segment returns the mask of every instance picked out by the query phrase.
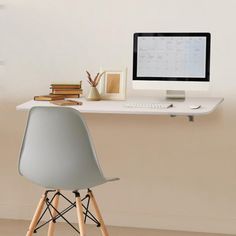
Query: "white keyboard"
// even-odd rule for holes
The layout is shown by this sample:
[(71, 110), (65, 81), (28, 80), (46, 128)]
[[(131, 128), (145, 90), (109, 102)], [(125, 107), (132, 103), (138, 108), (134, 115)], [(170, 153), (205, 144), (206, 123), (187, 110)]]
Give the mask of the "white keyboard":
[(174, 106), (173, 105), (172, 103), (138, 103), (132, 102), (134, 103), (127, 103), (126, 102), (125, 107), (130, 108), (141, 108), (156, 109), (166, 109)]

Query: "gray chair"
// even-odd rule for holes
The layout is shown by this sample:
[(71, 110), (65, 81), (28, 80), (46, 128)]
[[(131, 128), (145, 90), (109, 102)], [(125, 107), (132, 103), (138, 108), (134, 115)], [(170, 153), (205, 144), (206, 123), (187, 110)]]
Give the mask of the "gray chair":
[[(52, 107), (35, 107), (30, 110), (26, 129), (20, 154), (19, 167), (19, 173), (33, 182), (47, 189), (40, 199), (39, 203), (26, 235), (30, 236), (45, 224), (40, 224), (42, 218), (48, 210), (51, 218), (45, 223), (49, 223), (48, 236), (54, 235), (55, 225), (57, 219), (61, 217), (77, 231), (81, 236), (85, 236), (85, 223), (88, 218), (100, 226), (103, 236), (107, 236), (108, 233), (104, 223), (93, 193), (90, 188), (111, 181), (118, 180), (118, 178), (105, 178), (100, 167), (95, 150), (91, 141), (87, 127), (80, 113), (72, 108)], [(79, 226), (78, 231), (63, 215), (76, 206)], [(58, 211), (58, 206), (59, 196), (69, 202), (70, 206), (65, 209), (61, 212)], [(62, 194), (61, 190), (72, 190), (75, 195), (75, 201), (70, 201), (66, 196)], [(86, 196), (81, 200), (79, 190), (88, 189)], [(90, 201), (92, 204), (96, 213), (96, 217), (90, 212), (89, 207)], [(49, 194), (53, 196), (49, 200)]]

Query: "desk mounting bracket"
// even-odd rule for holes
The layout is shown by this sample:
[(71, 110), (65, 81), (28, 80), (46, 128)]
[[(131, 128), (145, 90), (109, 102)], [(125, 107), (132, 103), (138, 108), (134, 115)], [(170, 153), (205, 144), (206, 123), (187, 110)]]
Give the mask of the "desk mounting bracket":
[[(191, 115), (189, 116), (188, 117), (189, 122), (194, 122), (194, 116)], [(175, 117), (178, 115), (170, 115), (170, 117), (174, 118)]]
[(194, 122), (194, 116), (188, 116), (189, 122)]

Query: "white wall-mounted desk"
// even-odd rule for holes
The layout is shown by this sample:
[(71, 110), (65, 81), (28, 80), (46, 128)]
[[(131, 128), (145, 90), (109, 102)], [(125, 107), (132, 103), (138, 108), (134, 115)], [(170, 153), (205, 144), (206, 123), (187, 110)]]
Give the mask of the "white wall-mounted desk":
[[(83, 105), (79, 106), (70, 106), (82, 113), (96, 113), (119, 114), (124, 114), (147, 115), (157, 115), (180, 116), (188, 116), (192, 121), (194, 116), (206, 115), (214, 111), (219, 105), (219, 104), (223, 102), (223, 98), (215, 98), (211, 97), (205, 98), (187, 98), (183, 101), (171, 101), (173, 107), (165, 109), (138, 108), (129, 108), (124, 105), (130, 102), (141, 103), (161, 103), (166, 102), (165, 100), (146, 97), (140, 98), (130, 98), (125, 101), (88, 101), (84, 98), (76, 99), (83, 102)], [(32, 100), (17, 106), (16, 110), (26, 111), (36, 106), (52, 106), (50, 107), (56, 106), (46, 101), (36, 101)], [(190, 108), (191, 105), (201, 105), (200, 109), (194, 109), (196, 110)]]

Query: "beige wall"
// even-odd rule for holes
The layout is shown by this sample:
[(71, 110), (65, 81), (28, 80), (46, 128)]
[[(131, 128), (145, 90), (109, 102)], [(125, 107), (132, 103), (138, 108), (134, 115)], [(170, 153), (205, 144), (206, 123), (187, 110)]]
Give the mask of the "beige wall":
[[(4, 3), (5, 7), (0, 9), (0, 59), (5, 63), (0, 68), (0, 184), (1, 188), (0, 201), (0, 218), (27, 218), (31, 217), (39, 195), (43, 189), (35, 186), (17, 174), (18, 152), (26, 118), (25, 112), (15, 112), (15, 106), (37, 95), (48, 93), (50, 82), (75, 82), (85, 78), (85, 68), (96, 73), (101, 65), (104, 68), (117, 68), (128, 67), (128, 94), (137, 94), (131, 87), (132, 49), (132, 33), (140, 31), (210, 31), (212, 35), (212, 88), (207, 94), (213, 96), (223, 96), (226, 100), (217, 111), (210, 115), (196, 118), (193, 124), (183, 117), (174, 118), (154, 116), (104, 115), (85, 115), (104, 169), (108, 176), (120, 176), (121, 182), (105, 185), (95, 189), (107, 223), (114, 225), (229, 233), (236, 234), (236, 173), (235, 122), (236, 118), (235, 103), (236, 78), (235, 73), (236, 38), (235, 17), (236, 0), (121, 0), (117, 1), (109, 0), (4, 0), (0, 0), (0, 4)], [(155, 95), (155, 93), (143, 92), (138, 95)], [(199, 93), (194, 93), (194, 95), (206, 95)]]

